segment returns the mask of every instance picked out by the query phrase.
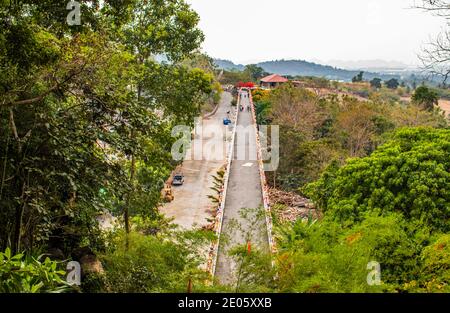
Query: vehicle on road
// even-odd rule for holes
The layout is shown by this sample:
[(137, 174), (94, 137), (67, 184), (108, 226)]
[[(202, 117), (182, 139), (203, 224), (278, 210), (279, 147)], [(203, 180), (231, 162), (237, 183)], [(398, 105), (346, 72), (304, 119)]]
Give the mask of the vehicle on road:
[(184, 175), (181, 173), (177, 173), (173, 176), (172, 185), (177, 186), (183, 185), (184, 181)]

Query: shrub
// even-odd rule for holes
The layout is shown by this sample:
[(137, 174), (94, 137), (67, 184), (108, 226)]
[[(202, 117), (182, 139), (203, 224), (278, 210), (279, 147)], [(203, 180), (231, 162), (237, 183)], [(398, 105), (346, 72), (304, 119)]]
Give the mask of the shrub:
[[(104, 264), (105, 273), (101, 280), (103, 285), (100, 291), (117, 292), (185, 292), (189, 278), (201, 284), (207, 279), (207, 274), (197, 268), (202, 261), (199, 255), (199, 245), (205, 238), (201, 232), (187, 232), (172, 239), (153, 236), (148, 236), (133, 232), (129, 234), (127, 238), (125, 234), (120, 234), (112, 240), (111, 246), (116, 248), (101, 257)], [(98, 284), (97, 278), (94, 283)]]
[(357, 159), (350, 159), (346, 165), (340, 168), (330, 167), (328, 171), (323, 174), (320, 180), (307, 186), (303, 191), (308, 195), (325, 211), (329, 211), (336, 218), (341, 221), (351, 222), (360, 221), (365, 211), (374, 211), (382, 214), (394, 211), (403, 213), (406, 218), (411, 218), (430, 226), (435, 230), (450, 231), (450, 129), (410, 128), (399, 130), (390, 141), (380, 147), (369, 157)]
[[(420, 252), (425, 243), (426, 231), (417, 231), (399, 213), (393, 213), (382, 216), (372, 213), (365, 215), (364, 221), (349, 228), (327, 217), (320, 221), (312, 222), (297, 221), (290, 229), (283, 229), (283, 236), (279, 237), (279, 245), (281, 252), (278, 258), (279, 287), (282, 292), (367, 292), (398, 291), (403, 290), (405, 284), (420, 278)], [(373, 261), (380, 263), (381, 285), (368, 285), (367, 278), (369, 273), (368, 264)]]
[(439, 97), (437, 93), (433, 90), (425, 86), (421, 86), (417, 88), (412, 96), (412, 102), (422, 107), (422, 108), (430, 111), (433, 110), (434, 106), (438, 104)]
[(70, 288), (64, 279), (65, 271), (58, 269), (58, 265), (56, 261), (51, 261), (48, 257), (41, 261), (42, 257), (35, 258), (31, 257), (26, 258), (23, 254), (11, 255), (11, 251), (8, 247), (4, 252), (0, 252), (0, 293), (20, 293), (61, 292), (68, 291)]
[(450, 234), (440, 234), (434, 242), (423, 250), (421, 255), (423, 262), (423, 269), (420, 276), (423, 285), (427, 290), (429, 292), (443, 291), (450, 292), (450, 288), (449, 284), (450, 280)]

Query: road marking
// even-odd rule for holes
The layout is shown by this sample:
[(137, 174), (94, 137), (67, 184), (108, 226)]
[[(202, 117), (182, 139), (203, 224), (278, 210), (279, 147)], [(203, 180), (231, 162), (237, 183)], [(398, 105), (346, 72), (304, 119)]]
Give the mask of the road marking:
[(246, 163), (241, 166), (243, 167), (252, 167), (253, 165), (253, 163)]

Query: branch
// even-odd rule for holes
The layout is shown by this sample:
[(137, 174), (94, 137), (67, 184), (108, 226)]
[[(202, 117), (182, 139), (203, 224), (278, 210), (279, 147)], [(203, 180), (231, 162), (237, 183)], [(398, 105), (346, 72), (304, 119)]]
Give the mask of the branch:
[(74, 77), (82, 73), (84, 70), (87, 64), (83, 63), (78, 71), (71, 71), (73, 72), (60, 83), (56, 82), (52, 87), (42, 94), (36, 97), (28, 99), (16, 101), (12, 101), (5, 104), (11, 106), (32, 104), (38, 102), (42, 100), (48, 95), (54, 91), (58, 89), (63, 85), (69, 81)]
[(59, 85), (57, 84), (55, 85), (44, 93), (39, 96), (32, 98), (24, 100), (14, 101), (9, 103), (9, 105), (13, 106), (20, 105), (25, 105), (34, 103), (38, 102), (42, 100), (49, 94), (57, 89)]

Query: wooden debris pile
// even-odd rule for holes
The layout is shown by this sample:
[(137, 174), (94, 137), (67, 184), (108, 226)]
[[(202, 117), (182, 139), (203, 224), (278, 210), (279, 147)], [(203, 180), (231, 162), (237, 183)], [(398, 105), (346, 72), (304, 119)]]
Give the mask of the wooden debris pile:
[(275, 188), (269, 188), (269, 194), (270, 204), (279, 221), (284, 223), (285, 222), (294, 222), (299, 219), (307, 219), (310, 215), (314, 218), (319, 218), (319, 215), (313, 204), (310, 200), (292, 192), (283, 191)]

